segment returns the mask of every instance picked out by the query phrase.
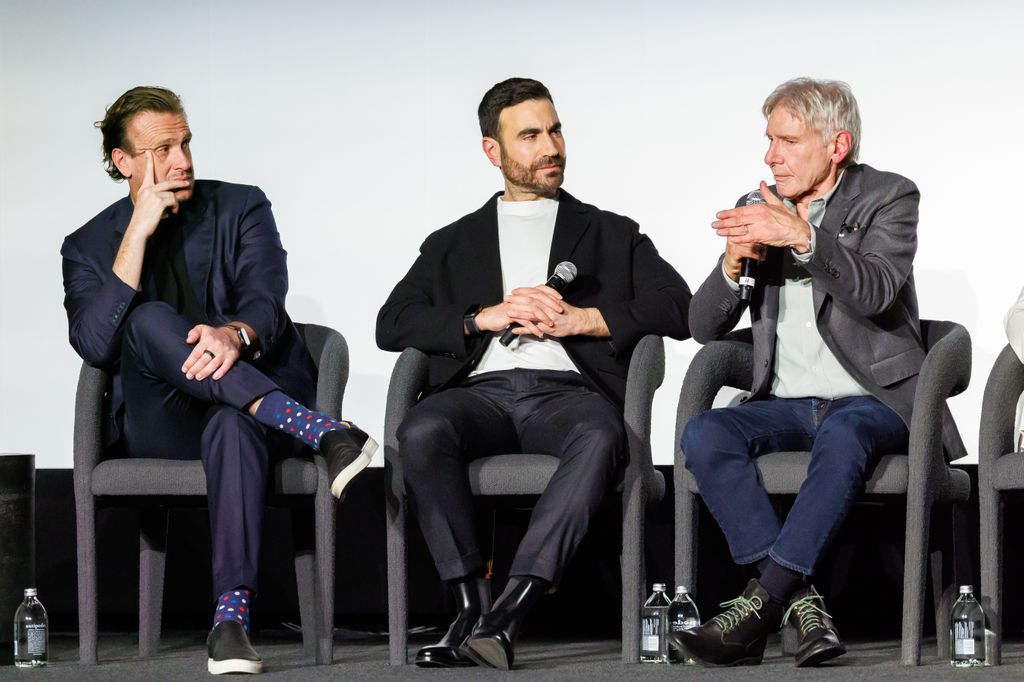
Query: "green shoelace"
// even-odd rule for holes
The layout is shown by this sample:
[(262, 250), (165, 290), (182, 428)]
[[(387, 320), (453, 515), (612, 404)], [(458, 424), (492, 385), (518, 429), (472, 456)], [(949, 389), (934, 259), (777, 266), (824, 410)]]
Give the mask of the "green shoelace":
[(807, 632), (816, 627), (824, 626), (820, 616), (832, 617), (828, 613), (814, 603), (815, 601), (819, 601), (823, 603), (823, 597), (815, 593), (811, 593), (806, 596), (791, 603), (782, 618), (783, 627), (794, 610), (798, 617), (800, 632)]
[(764, 605), (762, 599), (756, 596), (751, 599), (741, 596), (735, 599), (721, 603), (720, 606), (728, 609), (712, 618), (712, 622), (716, 623), (722, 630), (727, 630), (732, 628), (739, 624), (742, 620), (752, 613), (760, 619), (760, 611)]

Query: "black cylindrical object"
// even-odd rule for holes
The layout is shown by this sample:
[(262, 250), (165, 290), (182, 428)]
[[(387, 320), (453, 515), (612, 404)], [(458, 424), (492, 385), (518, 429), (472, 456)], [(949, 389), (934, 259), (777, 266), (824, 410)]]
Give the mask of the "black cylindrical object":
[(15, 612), (22, 600), (25, 587), (35, 587), (35, 533), (34, 514), (35, 468), (34, 454), (0, 454), (0, 642), (2, 651), (8, 650), (13, 639), (13, 620)]

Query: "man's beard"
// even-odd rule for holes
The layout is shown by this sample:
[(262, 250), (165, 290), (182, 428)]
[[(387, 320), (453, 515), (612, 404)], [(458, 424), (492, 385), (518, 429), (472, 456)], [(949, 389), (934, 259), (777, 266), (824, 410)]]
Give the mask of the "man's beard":
[[(528, 167), (518, 163), (507, 155), (504, 149), (501, 149), (501, 170), (506, 180), (512, 185), (523, 190), (540, 194), (546, 194), (558, 189), (564, 180), (564, 170), (566, 159), (560, 155), (541, 157)], [(542, 175), (537, 174), (540, 168), (553, 165), (558, 166), (558, 173), (550, 169), (544, 171)]]

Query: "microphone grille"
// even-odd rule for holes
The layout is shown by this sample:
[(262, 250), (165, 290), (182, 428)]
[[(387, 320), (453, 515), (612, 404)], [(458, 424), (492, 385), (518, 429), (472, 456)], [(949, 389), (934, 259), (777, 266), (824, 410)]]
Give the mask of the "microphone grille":
[(744, 201), (744, 205), (751, 205), (762, 204), (766, 203), (766, 202), (758, 189), (747, 194)]
[(563, 261), (556, 266), (554, 273), (554, 275), (562, 279), (567, 284), (571, 283), (576, 277), (578, 273), (576, 266), (571, 261)]

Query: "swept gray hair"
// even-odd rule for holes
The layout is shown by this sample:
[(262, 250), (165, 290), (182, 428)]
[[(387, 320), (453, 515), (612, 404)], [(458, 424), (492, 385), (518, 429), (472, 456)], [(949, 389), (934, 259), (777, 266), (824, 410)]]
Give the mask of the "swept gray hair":
[(801, 118), (808, 127), (819, 132), (826, 141), (842, 129), (848, 131), (852, 139), (850, 150), (839, 166), (844, 167), (857, 163), (861, 131), (861, 123), (858, 105), (848, 84), (841, 81), (821, 80), (803, 77), (790, 80), (778, 86), (766, 99), (761, 111), (767, 120), (776, 106), (782, 106)]

